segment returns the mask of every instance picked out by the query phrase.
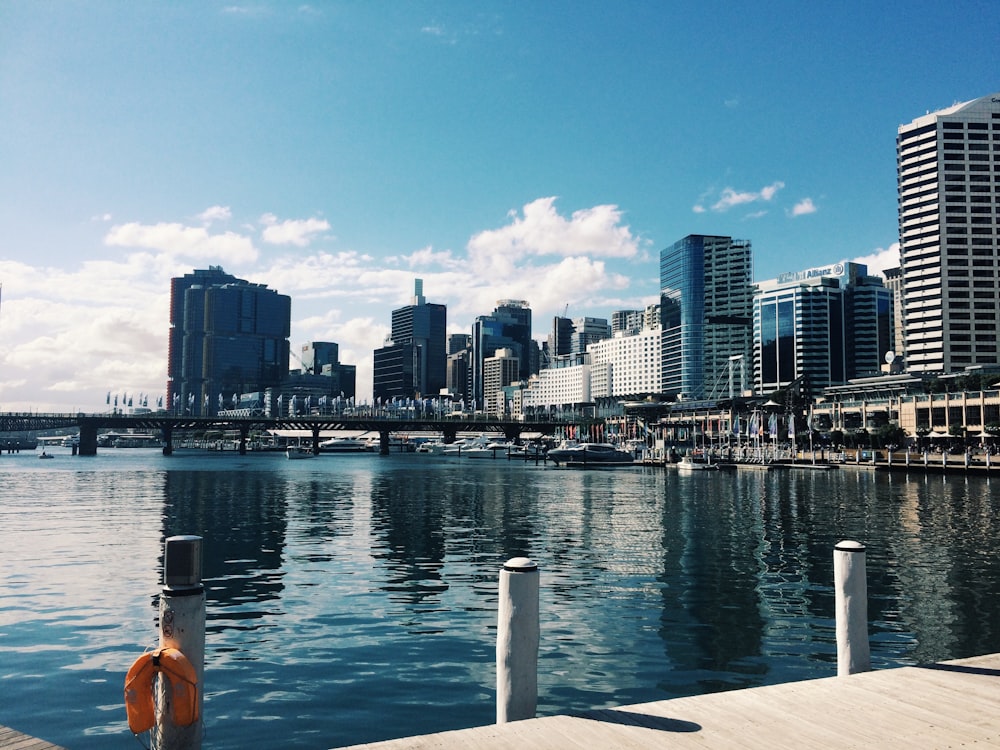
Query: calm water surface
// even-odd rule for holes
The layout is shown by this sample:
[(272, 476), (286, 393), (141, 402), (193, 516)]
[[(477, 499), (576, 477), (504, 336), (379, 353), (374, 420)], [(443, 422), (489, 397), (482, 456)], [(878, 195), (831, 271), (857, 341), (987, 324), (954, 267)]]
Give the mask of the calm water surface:
[(419, 455), (323, 456), (311, 461), (287, 461), (283, 455), (237, 455), (106, 449), (93, 458), (71, 457), (66, 449), (49, 462), (30, 454), (0, 456), (0, 722), (76, 750), (138, 746), (126, 726), (122, 697), (124, 672), (155, 640), (163, 538), (177, 534), (203, 535), (209, 620), (206, 647), (206, 748), (324, 748), (493, 722), (498, 567), (509, 557), (528, 555), (541, 565), (542, 638), (539, 668), (539, 715), (836, 674), (832, 580), (832, 544), (847, 537), (867, 543), (873, 666), (877, 668), (1000, 651), (1000, 505), (996, 480), (875, 474), (848, 469), (831, 472), (716, 472), (691, 477), (656, 469), (589, 471)]

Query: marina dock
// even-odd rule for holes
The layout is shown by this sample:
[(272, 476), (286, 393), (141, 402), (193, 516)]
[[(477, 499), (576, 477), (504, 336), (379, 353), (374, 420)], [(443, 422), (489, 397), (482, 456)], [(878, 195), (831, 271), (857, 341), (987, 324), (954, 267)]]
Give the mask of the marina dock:
[(4, 726), (0, 725), (0, 750), (65, 750), (64, 748), (24, 734)]
[(490, 750), (613, 748), (670, 748), (676, 750), (690, 748), (777, 749), (878, 748), (882, 750), (901, 750), (1000, 745), (1000, 653), (985, 656), (914, 667), (905, 667), (660, 701), (508, 723), (352, 746), (351, 750), (445, 750), (467, 748)]

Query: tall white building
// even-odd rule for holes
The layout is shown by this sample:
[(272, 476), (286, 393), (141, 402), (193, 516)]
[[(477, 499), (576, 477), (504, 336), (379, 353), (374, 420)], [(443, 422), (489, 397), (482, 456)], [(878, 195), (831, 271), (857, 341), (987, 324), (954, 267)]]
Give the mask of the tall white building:
[(997, 330), (1000, 326), (1000, 223), (1000, 92), (924, 115), (897, 129), (898, 197), (906, 366), (910, 372), (950, 373), (975, 365), (998, 365)]
[(658, 394), (662, 391), (662, 376), (661, 335), (659, 329), (645, 329), (634, 335), (619, 335), (589, 345), (588, 350), (591, 358), (592, 374), (592, 397), (596, 399), (607, 397), (640, 396)]

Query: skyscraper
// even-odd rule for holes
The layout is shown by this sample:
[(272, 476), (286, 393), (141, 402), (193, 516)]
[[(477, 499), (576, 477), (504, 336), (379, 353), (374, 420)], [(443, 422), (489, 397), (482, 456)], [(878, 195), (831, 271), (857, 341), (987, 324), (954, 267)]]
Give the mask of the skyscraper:
[(897, 128), (898, 200), (906, 369), (915, 373), (950, 373), (975, 365), (998, 365), (997, 330), (1000, 326), (1000, 140), (1000, 92), (927, 114)]
[(484, 397), (484, 363), (486, 358), (494, 355), (497, 349), (504, 348), (511, 349), (519, 364), (518, 378), (525, 382), (533, 372), (532, 357), (537, 363), (537, 354), (533, 349), (531, 337), (531, 310), (526, 301), (518, 300), (501, 300), (491, 315), (477, 317), (473, 325), (472, 340), (472, 396), (478, 405), (482, 406)]
[(375, 351), (373, 393), (376, 398), (407, 398), (436, 396), (447, 385), (446, 370), (447, 357), (446, 340), (447, 310), (446, 305), (427, 303), (423, 295), (422, 280), (416, 279), (412, 304), (392, 311), (392, 320), (390, 337), (385, 346)]
[(663, 373), (662, 386), (665, 394), (684, 400), (717, 398), (728, 394), (729, 371), (733, 357), (744, 357), (749, 365), (752, 337), (751, 323), (753, 292), (751, 281), (751, 242), (721, 236), (690, 235), (660, 252), (660, 269)]
[(885, 353), (892, 349), (892, 293), (878, 278), (868, 275), (866, 265), (844, 262), (824, 267), (783, 274), (776, 279), (760, 282), (753, 303), (755, 390), (763, 396), (786, 386), (804, 375), (813, 394), (828, 386), (844, 384), (849, 378), (878, 375)]
[(278, 385), (288, 374), (291, 297), (281, 295), (261, 284), (254, 284), (225, 273), (222, 267), (211, 267), (171, 279), (170, 328), (168, 343), (168, 372), (167, 395), (169, 408), (196, 414), (214, 414), (224, 405), (232, 405), (233, 396)]

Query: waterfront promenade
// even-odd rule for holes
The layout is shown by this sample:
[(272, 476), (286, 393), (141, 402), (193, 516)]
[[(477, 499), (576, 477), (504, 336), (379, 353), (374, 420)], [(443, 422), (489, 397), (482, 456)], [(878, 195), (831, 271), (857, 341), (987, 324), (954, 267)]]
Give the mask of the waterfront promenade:
[(873, 748), (893, 750), (1000, 746), (1000, 653), (918, 667), (894, 668), (842, 677), (824, 678), (612, 708), (352, 746), (352, 750), (443, 750), (471, 748), (490, 750), (612, 748), (641, 748), (782, 749)]

